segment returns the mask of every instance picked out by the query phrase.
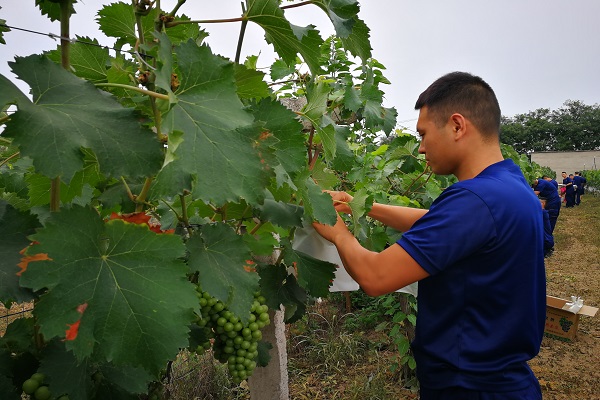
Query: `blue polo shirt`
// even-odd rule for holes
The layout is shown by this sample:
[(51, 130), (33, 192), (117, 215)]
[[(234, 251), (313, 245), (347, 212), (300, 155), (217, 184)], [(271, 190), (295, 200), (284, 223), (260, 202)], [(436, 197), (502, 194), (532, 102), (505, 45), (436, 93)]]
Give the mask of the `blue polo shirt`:
[(560, 206), (561, 200), (556, 187), (550, 182), (543, 179), (538, 179), (537, 184), (535, 190), (539, 192), (539, 196), (547, 199), (547, 207), (554, 208), (553, 206)]
[(449, 187), (435, 200), (430, 209), (398, 242), (431, 276), (419, 281), (418, 314), (413, 350), (417, 365), (417, 375), (422, 387), (437, 389), (459, 386), (469, 389), (501, 392), (526, 388), (534, 375), (526, 363), (539, 352), (544, 329), (546, 305), (543, 242), (544, 238), (542, 210), (538, 199), (514, 162), (508, 159), (488, 167), (475, 178), (458, 182)]

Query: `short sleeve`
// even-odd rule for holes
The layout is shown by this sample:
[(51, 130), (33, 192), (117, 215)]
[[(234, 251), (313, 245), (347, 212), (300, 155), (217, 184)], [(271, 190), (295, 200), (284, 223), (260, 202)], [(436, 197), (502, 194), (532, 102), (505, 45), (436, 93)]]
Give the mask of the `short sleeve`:
[(486, 247), (492, 245), (497, 232), (492, 213), (489, 208), (479, 196), (467, 189), (461, 188), (449, 188), (436, 200), (428, 212), (414, 224), (410, 230), (404, 233), (398, 242), (418, 264), (430, 274), (434, 275), (451, 265), (479, 251), (485, 251)]

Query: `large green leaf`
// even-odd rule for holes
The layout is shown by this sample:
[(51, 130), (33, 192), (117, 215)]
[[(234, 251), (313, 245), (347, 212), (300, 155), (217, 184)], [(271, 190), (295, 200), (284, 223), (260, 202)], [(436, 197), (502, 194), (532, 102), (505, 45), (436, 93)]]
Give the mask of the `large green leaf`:
[(279, 102), (271, 99), (263, 99), (255, 106), (252, 109), (256, 120), (262, 123), (265, 130), (276, 138), (277, 142), (271, 145), (278, 163), (282, 165), (288, 174), (293, 176), (298, 171), (307, 164), (307, 153), (305, 136), (302, 131), (302, 125), (297, 119), (295, 114), (284, 106)]
[[(101, 47), (97, 40), (86, 37), (81, 37), (77, 36), (78, 41), (69, 45), (69, 62), (72, 71), (75, 75), (95, 83), (107, 81), (107, 70), (110, 65), (110, 56), (107, 48)], [(56, 63), (61, 64), (61, 49), (59, 45), (58, 50), (54, 50), (48, 53), (48, 57)]]
[[(192, 179), (196, 182), (193, 189), (194, 197), (219, 204), (243, 198), (250, 203), (261, 203), (270, 172), (262, 163), (255, 144), (260, 138), (260, 130), (258, 126), (254, 128), (252, 115), (245, 109), (236, 92), (233, 64), (221, 57), (213, 55), (208, 47), (196, 45), (192, 40), (176, 48), (180, 85), (176, 93), (177, 102), (165, 116), (163, 127), (169, 133), (170, 161), (159, 174), (154, 191), (158, 194), (171, 194), (189, 190)], [(180, 131), (180, 135), (172, 137), (173, 131)]]
[(92, 397), (93, 389), (92, 375), (93, 370), (87, 361), (79, 362), (72, 352), (68, 351), (65, 346), (64, 342), (53, 340), (44, 347), (42, 362), (39, 371), (45, 374), (46, 378), (45, 380), (51, 388), (53, 394), (61, 395), (68, 394), (70, 400), (86, 400)]
[(22, 276), (20, 283), (37, 291), (47, 287), (48, 292), (41, 297), (34, 310), (45, 338), (64, 337), (69, 326), (79, 321), (78, 335), (67, 343), (67, 348), (72, 349), (79, 361), (89, 356), (101, 361), (111, 361), (118, 365), (139, 366), (154, 374), (187, 343), (188, 324), (195, 318), (192, 310), (198, 306), (194, 288), (186, 278), (187, 268), (181, 260), (186, 250), (179, 236), (152, 233), (146, 225), (135, 225), (117, 219), (105, 223), (92, 208), (74, 207), (51, 215), (44, 228), (34, 235), (33, 239), (40, 243), (29, 248), (28, 254), (46, 253), (51, 261), (32, 262)]
[(303, 288), (313, 297), (327, 297), (329, 293), (329, 289), (335, 276), (336, 265), (325, 261), (319, 260), (309, 255), (292, 249), (291, 244), (285, 248), (284, 259), (288, 265), (295, 265), (297, 273), (297, 278), (299, 285)]
[(33, 55), (25, 58), (19, 58), (11, 64), (16, 75), (31, 86), (34, 103), (23, 101), (18, 104), (18, 110), (7, 124), (4, 135), (14, 138), (14, 144), (19, 146), (22, 155), (31, 157), (37, 170), (42, 174), (51, 178), (60, 176), (63, 181), (68, 183), (76, 172), (82, 169), (84, 155), (81, 149), (88, 148), (95, 153), (102, 172), (109, 176), (151, 176), (159, 169), (162, 158), (162, 152), (160, 143), (152, 132), (140, 124), (134, 110), (124, 108), (111, 97), (98, 90), (91, 84), (73, 75), (43, 56)]
[(283, 10), (279, 6), (279, 0), (246, 0), (246, 9), (245, 18), (250, 21), (256, 23), (264, 29), (266, 40), (273, 45), (275, 50), (288, 65), (293, 65), (296, 61), (296, 55), (300, 53), (314, 75), (318, 75), (322, 70), (320, 63), (320, 50), (319, 48), (323, 41), (318, 32), (312, 26), (306, 27), (302, 27), (292, 26), (289, 21), (285, 18)]
[(8, 79), (2, 75), (0, 75), (0, 110), (3, 110), (7, 105), (14, 104), (20, 104), (29, 101), (27, 97), (20, 90), (15, 84)]
[(295, 276), (289, 273), (284, 264), (272, 265), (260, 266), (258, 270), (260, 277), (260, 281), (261, 293), (265, 296), (267, 304), (271, 309), (279, 309), (280, 305), (284, 305), (285, 321), (288, 323), (293, 323), (305, 314), (307, 298), (306, 291), (299, 286)]
[(247, 260), (251, 260), (251, 254), (242, 237), (225, 224), (221, 223), (202, 226), (198, 235), (193, 236), (187, 243), (189, 254), (189, 259), (188, 263), (191, 269), (198, 272), (198, 281), (203, 290), (225, 303), (230, 310), (244, 321), (248, 320), (253, 299), (253, 294), (258, 288), (258, 276), (256, 272), (245, 269)]
[(29, 301), (33, 299), (33, 294), (30, 290), (19, 287), (19, 276), (16, 274), (21, 271), (17, 265), (21, 260), (22, 256), (18, 253), (30, 244), (29, 235), (33, 234), (40, 225), (36, 217), (27, 212), (23, 212), (16, 209), (3, 200), (0, 200), (0, 302), (5, 303), (10, 301), (14, 301), (19, 303)]

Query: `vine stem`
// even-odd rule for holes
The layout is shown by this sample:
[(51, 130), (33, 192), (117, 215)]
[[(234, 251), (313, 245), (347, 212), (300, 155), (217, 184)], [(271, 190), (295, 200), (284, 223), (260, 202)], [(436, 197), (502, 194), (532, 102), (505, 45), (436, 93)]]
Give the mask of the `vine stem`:
[(161, 99), (165, 100), (169, 100), (168, 95), (163, 94), (144, 89), (134, 86), (124, 84), (110, 83), (96, 83), (95, 86), (98, 87), (114, 87), (121, 88), (134, 91), (151, 96), (152, 97)]
[(0, 167), (1, 167), (7, 163), (12, 159), (19, 156), (20, 154), (20, 152), (16, 152), (1, 162), (0, 163)]
[(150, 177), (145, 179), (144, 185), (140, 193), (136, 198), (136, 212), (142, 212), (143, 210), (143, 205), (144, 205), (152, 183), (154, 179)]
[(177, 12), (182, 5), (187, 1), (185, 0), (178, 0), (177, 4), (175, 6), (171, 12), (169, 14), (170, 17), (174, 17)]
[(282, 9), (289, 9), (303, 6), (307, 5), (314, 4), (312, 1), (305, 1), (300, 3), (279, 7)]
[(176, 26), (184, 24), (199, 24), (218, 23), (241, 22), (247, 19), (245, 17), (239, 17), (235, 18), (226, 19), (206, 20), (192, 20), (182, 21), (184, 20), (168, 22), (165, 25), (166, 28), (170, 28)]
[[(7, 115), (3, 117), (0, 117), (0, 124), (1, 124), (9, 120), (11, 118)], [(0, 137), (0, 140), (7, 140), (5, 139), (4, 139)], [(6, 143), (11, 143), (9, 142), (8, 142)]]
[[(61, 65), (66, 71), (70, 70), (70, 41), (65, 38), (70, 38), (70, 18), (71, 0), (62, 0), (60, 3), (60, 21), (61, 43)], [(60, 208), (60, 175), (51, 180), (50, 199), (50, 212), (58, 212)]]
[(193, 231), (190, 227), (187, 210), (187, 205), (185, 199), (185, 195), (179, 195), (181, 206), (182, 215), (181, 216), (181, 220), (183, 223), (190, 236), (192, 235)]

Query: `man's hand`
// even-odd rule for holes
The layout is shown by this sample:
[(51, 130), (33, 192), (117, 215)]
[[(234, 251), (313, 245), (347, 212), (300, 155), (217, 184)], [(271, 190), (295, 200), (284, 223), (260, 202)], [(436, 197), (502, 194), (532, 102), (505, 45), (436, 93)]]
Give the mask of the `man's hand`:
[(325, 192), (330, 194), (333, 200), (333, 204), (336, 211), (342, 213), (351, 214), (351, 210), (348, 204), (353, 200), (352, 196), (345, 192), (339, 191), (330, 191), (326, 190)]
[(313, 222), (313, 226), (316, 231), (324, 238), (329, 241), (335, 244), (338, 239), (344, 235), (348, 235), (353, 237), (352, 234), (347, 227), (342, 219), (338, 213), (336, 222), (333, 226), (317, 222)]

